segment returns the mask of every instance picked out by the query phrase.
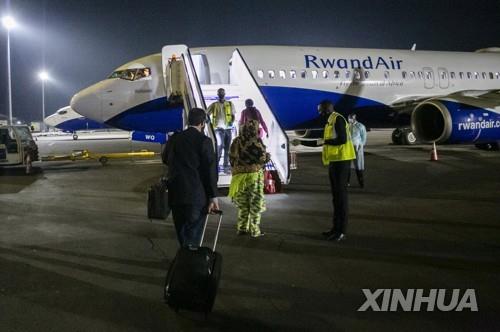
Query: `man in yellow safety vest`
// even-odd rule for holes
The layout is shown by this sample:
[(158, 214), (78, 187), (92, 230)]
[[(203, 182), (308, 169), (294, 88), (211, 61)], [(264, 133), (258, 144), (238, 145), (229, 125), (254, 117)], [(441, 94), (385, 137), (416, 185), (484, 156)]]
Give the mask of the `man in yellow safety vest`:
[(219, 166), (222, 150), (224, 150), (224, 159), (223, 168), (225, 173), (230, 172), (229, 157), (229, 150), (232, 140), (232, 134), (235, 118), (235, 108), (232, 102), (225, 99), (225, 90), (221, 88), (217, 90), (218, 100), (210, 105), (207, 112), (211, 119), (212, 125), (215, 130), (217, 141), (217, 165)]
[(322, 234), (330, 241), (340, 241), (345, 239), (346, 230), (348, 222), (348, 198), (347, 183), (351, 161), (356, 158), (354, 149), (350, 135), (348, 122), (341, 114), (336, 112), (332, 102), (328, 100), (323, 100), (318, 107), (318, 112), (327, 119), (324, 131), (323, 147), (322, 158), (323, 164), (329, 168), (329, 177), (333, 199), (334, 212), (332, 229)]

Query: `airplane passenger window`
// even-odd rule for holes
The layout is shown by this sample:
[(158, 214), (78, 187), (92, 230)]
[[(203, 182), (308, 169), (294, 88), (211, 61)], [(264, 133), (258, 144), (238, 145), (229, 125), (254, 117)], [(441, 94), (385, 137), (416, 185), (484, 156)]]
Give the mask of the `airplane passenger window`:
[(479, 78), (478, 72), (474, 72), (474, 76), (476, 80), (477, 79)]
[(418, 72), (418, 77), (419, 79), (423, 79), (423, 72), (421, 71)]
[(414, 78), (415, 80), (415, 72), (411, 71), (409, 73), (409, 78), (413, 80)]
[(471, 72), (467, 72), (467, 78), (470, 79), (472, 78), (472, 73)]
[(353, 73), (354, 79), (357, 80), (361, 80), (361, 73), (357, 70), (356, 69)]
[(461, 80), (462, 79), (464, 78), (464, 73), (463, 72), (459, 72), (459, 76)]
[(322, 72), (322, 77), (325, 79), (327, 79), (329, 75), (329, 72), (325, 70), (325, 71)]
[(364, 74), (365, 79), (368, 79), (370, 75), (370, 72), (369, 71), (365, 71)]
[(284, 70), (279, 70), (279, 77), (282, 79), (286, 79), (286, 75)]
[(348, 69), (345, 73), (345, 78), (348, 79), (350, 78), (351, 74), (351, 73)]
[(268, 75), (270, 79), (274, 79), (275, 78), (275, 74), (274, 70), (269, 70), (268, 73)]
[(57, 114), (62, 115), (63, 115), (67, 113), (67, 110), (61, 110), (57, 112)]
[(495, 75), (497, 79), (500, 79), (500, 72), (496, 72)]
[(485, 78), (486, 80), (487, 76), (486, 72), (482, 72), (482, 76), (484, 80)]
[(290, 78), (295, 79), (296, 79), (296, 71), (294, 70), (290, 70), (289, 74), (290, 76)]
[(312, 70), (311, 74), (312, 72), (312, 78), (315, 79), (318, 77), (318, 72), (316, 70)]
[(494, 76), (492, 72), (489, 72), (489, 77), (490, 79), (494, 79)]
[(306, 70), (302, 70), (301, 73), (301, 78), (305, 79), (307, 76), (307, 71)]
[(451, 79), (455, 79), (455, 72), (450, 72), (450, 77)]
[(338, 79), (340, 76), (340, 75), (339, 71), (335, 70), (337, 71), (334, 71), (334, 76), (333, 74), (334, 78), (334, 79)]
[(443, 79), (443, 80), (447, 78), (447, 73), (443, 71), (441, 73), (441, 79)]
[(407, 78), (407, 72), (406, 71), (402, 71), (402, 78), (405, 79)]
[(264, 77), (264, 72), (261, 70), (257, 70), (257, 75), (259, 79), (263, 79)]
[(384, 73), (384, 77), (385, 79), (389, 79), (390, 75), (389, 71), (385, 71)]

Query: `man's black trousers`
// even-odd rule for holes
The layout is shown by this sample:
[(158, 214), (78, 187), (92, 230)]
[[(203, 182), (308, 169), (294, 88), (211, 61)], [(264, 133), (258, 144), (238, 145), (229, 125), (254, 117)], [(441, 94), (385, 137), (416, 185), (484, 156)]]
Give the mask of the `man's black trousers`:
[(333, 201), (334, 214), (333, 219), (333, 229), (336, 234), (345, 234), (348, 222), (348, 194), (347, 185), (350, 169), (351, 159), (346, 161), (342, 161), (330, 162), (329, 167), (329, 176)]
[(177, 237), (181, 247), (190, 246), (198, 246), (201, 239), (203, 229), (203, 225), (206, 217), (206, 207), (194, 205), (172, 205), (172, 214), (177, 235)]

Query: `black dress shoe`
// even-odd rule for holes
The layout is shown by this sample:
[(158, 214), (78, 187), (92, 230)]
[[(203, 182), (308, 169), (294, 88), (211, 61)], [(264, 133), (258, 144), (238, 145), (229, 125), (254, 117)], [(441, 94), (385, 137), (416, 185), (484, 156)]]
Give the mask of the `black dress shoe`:
[(326, 239), (329, 241), (334, 241), (338, 242), (342, 241), (346, 239), (346, 235), (342, 233), (338, 234), (333, 234)]
[(322, 235), (325, 237), (329, 237), (333, 235), (335, 233), (333, 229), (325, 232), (322, 232)]

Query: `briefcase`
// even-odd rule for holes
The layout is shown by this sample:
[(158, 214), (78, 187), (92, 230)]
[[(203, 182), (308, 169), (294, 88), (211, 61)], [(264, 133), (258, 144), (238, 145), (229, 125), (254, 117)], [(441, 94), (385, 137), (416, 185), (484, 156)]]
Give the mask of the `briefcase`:
[(170, 212), (170, 208), (168, 204), (168, 192), (167, 179), (163, 177), (157, 183), (153, 184), (150, 188), (148, 192), (147, 215), (149, 219), (166, 219)]

